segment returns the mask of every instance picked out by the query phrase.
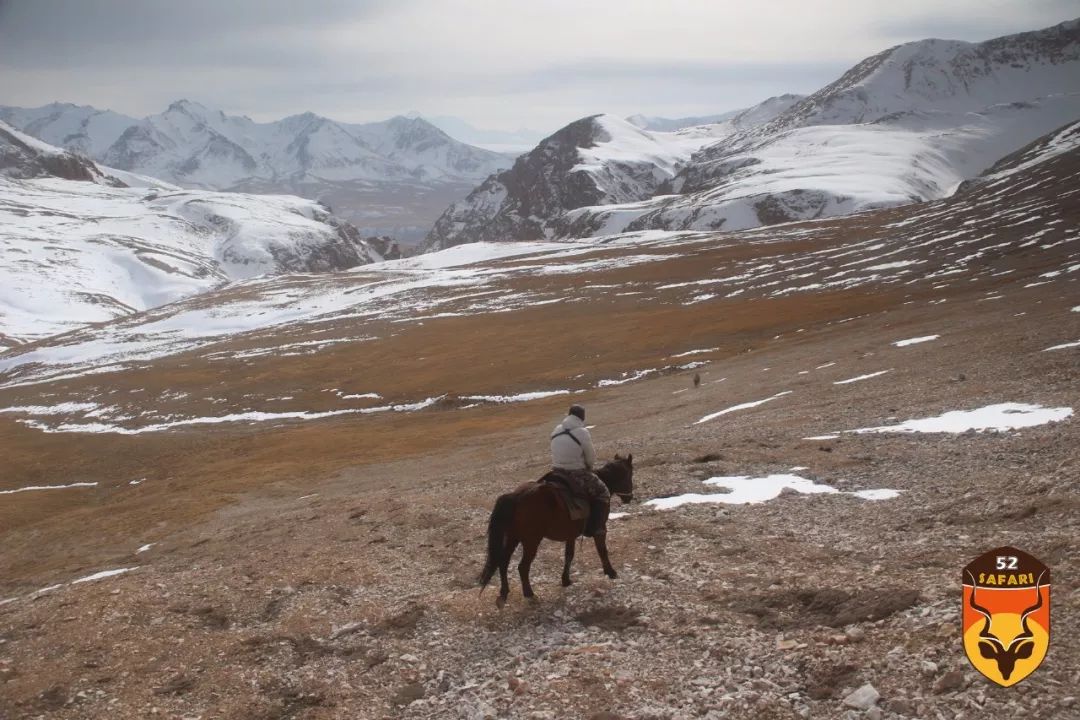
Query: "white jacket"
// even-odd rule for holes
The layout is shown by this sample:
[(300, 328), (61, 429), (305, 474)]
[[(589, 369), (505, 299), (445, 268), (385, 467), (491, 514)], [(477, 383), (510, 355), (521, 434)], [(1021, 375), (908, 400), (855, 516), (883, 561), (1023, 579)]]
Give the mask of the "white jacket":
[(595, 463), (595, 454), (590, 434), (583, 421), (574, 415), (568, 415), (552, 432), (550, 447), (553, 467), (561, 469), (574, 470), (591, 469)]

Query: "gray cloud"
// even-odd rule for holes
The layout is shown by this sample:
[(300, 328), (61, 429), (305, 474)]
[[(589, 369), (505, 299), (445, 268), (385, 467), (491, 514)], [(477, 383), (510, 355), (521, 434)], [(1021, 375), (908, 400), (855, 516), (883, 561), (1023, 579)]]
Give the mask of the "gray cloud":
[[(932, 38), (972, 41), (979, 41), (1027, 30), (1036, 30), (1070, 19), (1080, 11), (1080, 5), (1074, 0), (1023, 0), (1022, 4), (1009, 0), (990, 0), (984, 4), (981, 12), (971, 13), (965, 7), (951, 11), (947, 4), (936, 12), (922, 12), (876, 24), (874, 29), (883, 36), (895, 39), (897, 43), (915, 39)], [(1024, 24), (1018, 24), (1016, 10), (1018, 5), (1023, 8)]]

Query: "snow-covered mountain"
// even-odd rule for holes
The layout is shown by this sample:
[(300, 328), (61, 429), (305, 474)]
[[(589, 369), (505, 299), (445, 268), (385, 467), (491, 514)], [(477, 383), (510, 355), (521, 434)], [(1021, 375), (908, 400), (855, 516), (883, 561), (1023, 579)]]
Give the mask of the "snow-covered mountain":
[(383, 258), (350, 224), (335, 218), (320, 204), (296, 197), (186, 190), (152, 179), (97, 166), (94, 162), (33, 139), (0, 121), (0, 348), (162, 305), (236, 280), (285, 272), (317, 272), (348, 268)]
[(479, 180), (511, 163), (506, 156), (459, 142), (421, 118), (396, 117), (382, 122), (347, 125), (308, 112), (265, 124), (240, 116), (230, 116), (192, 101), (179, 100), (162, 112), (139, 120), (94, 108), (55, 104), (36, 109), (0, 108), (0, 117), (28, 134), (86, 155), (110, 167), (151, 176), (182, 187), (264, 193), (292, 193), (326, 202), (342, 215), (370, 231), (415, 236), (425, 232), (448, 201), (464, 195)]
[[(619, 201), (609, 196), (573, 207), (553, 205), (529, 216), (522, 237), (571, 237), (650, 229), (736, 230), (787, 221), (823, 217), (944, 197), (965, 180), (976, 176), (1002, 157), (1080, 116), (1080, 19), (1045, 29), (975, 43), (929, 39), (898, 46), (860, 62), (836, 81), (802, 100), (786, 95), (712, 125), (679, 131), (683, 133), (709, 129), (716, 137), (679, 165), (676, 176), (649, 192)], [(447, 210), (427, 240), (432, 247), (495, 236), (484, 227), (516, 209), (499, 201), (491, 177), (472, 196)], [(502, 239), (518, 239), (511, 224), (499, 220)], [(551, 168), (537, 168), (535, 176), (561, 177)]]
[(798, 100), (797, 95), (769, 99), (757, 106), (732, 113), (723, 122), (684, 128), (676, 132), (646, 131), (629, 120), (603, 114), (577, 120), (544, 140), (530, 152), (519, 157), (512, 168), (489, 177), (464, 200), (451, 206), (438, 220), (425, 242), (426, 249), (440, 249), (465, 242), (534, 239), (551, 235), (564, 237), (592, 233), (562, 221), (568, 212), (587, 207), (617, 205), (652, 197), (669, 184), (695, 151), (733, 133), (766, 122)]
[(64, 148), (91, 158), (99, 158), (128, 128), (137, 123), (138, 119), (107, 110), (101, 110), (88, 106), (78, 106), (68, 103), (53, 103), (39, 108), (24, 108), (0, 106), (0, 120), (20, 130), (51, 145)]

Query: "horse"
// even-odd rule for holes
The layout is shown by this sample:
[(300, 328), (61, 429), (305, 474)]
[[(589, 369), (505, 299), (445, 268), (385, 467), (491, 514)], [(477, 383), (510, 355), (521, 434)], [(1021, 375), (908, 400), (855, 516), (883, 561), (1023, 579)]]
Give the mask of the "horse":
[[(486, 562), (480, 577), (481, 592), (490, 582), (497, 568), (500, 572), (501, 586), (496, 605), (502, 609), (509, 594), (507, 574), (509, 563), (519, 543), (523, 545), (523, 554), (518, 566), (523, 596), (529, 600), (535, 597), (529, 579), (529, 571), (541, 541), (545, 538), (565, 543), (565, 557), (561, 582), (564, 587), (571, 585), (570, 568), (574, 555), (574, 540), (584, 532), (586, 519), (571, 520), (568, 512), (558, 496), (560, 489), (542, 481), (524, 483), (514, 491), (498, 497), (488, 522)], [(633, 474), (632, 453), (624, 458), (617, 454), (614, 461), (607, 463), (596, 472), (612, 494), (617, 495), (625, 502), (633, 501)], [(605, 535), (596, 535), (594, 541), (605, 574), (611, 579), (618, 577), (609, 559)]]

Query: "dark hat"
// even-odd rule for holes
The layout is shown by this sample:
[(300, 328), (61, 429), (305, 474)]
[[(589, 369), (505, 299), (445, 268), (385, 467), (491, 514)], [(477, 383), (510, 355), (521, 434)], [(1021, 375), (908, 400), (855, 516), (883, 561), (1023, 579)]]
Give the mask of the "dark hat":
[(568, 413), (577, 417), (584, 422), (585, 418), (585, 409), (579, 405), (575, 404), (570, 407)]

